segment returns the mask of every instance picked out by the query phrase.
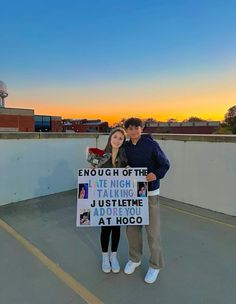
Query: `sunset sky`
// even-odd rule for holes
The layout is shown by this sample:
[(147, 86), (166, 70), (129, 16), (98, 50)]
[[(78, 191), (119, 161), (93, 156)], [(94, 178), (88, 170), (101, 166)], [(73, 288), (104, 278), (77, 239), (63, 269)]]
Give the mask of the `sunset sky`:
[(1, 12), (0, 23), (1, 38), (0, 57), (0, 79), (7, 84), (9, 96), (6, 100), (7, 107), (34, 108), (36, 114), (46, 114), (60, 116), (67, 118), (99, 118), (113, 123), (129, 116), (138, 116), (142, 118), (152, 117), (160, 121), (172, 118), (182, 120), (191, 116), (197, 116), (205, 119), (222, 120), (228, 108), (236, 104), (236, 0), (72, 0), (33, 0), (0, 1)]

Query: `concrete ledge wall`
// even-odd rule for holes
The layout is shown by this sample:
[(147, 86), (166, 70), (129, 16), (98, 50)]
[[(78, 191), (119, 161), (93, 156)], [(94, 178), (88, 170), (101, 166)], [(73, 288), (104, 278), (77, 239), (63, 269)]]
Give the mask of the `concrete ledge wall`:
[(162, 183), (161, 188), (161, 195), (173, 199), (223, 213), (236, 216), (236, 143), (210, 142), (197, 142), (187, 141), (183, 142), (170, 140), (168, 141), (160, 142), (163, 149), (169, 157), (171, 164), (171, 169)]
[[(96, 136), (92, 136), (73, 138), (62, 138), (46, 136), (46, 138), (37, 138), (38, 134), (35, 134), (36, 140), (33, 133), (30, 137), (27, 133), (26, 138), (22, 135), (21, 139), (0, 139), (0, 149), (1, 153), (0, 160), (0, 205), (55, 193), (69, 190), (77, 187), (77, 169), (80, 167), (88, 167), (85, 157), (87, 147), (92, 146), (96, 146)], [(12, 133), (10, 138), (14, 137)]]
[[(86, 147), (96, 146), (103, 149), (108, 138), (108, 134), (94, 134), (86, 133), (82, 134), (62, 133), (0, 133), (0, 149), (1, 153), (0, 164), (0, 201), (1, 205), (26, 199), (54, 193), (69, 190), (75, 188), (77, 183), (76, 173), (78, 167), (88, 167), (85, 158)], [(159, 134), (154, 136), (170, 159), (171, 169), (161, 183), (161, 196), (231, 215), (236, 216), (236, 136), (206, 135), (181, 135)]]
[[(168, 157), (170, 161), (171, 167), (165, 178), (161, 182), (160, 192), (162, 196), (179, 201), (197, 206), (230, 215), (236, 216), (236, 136), (206, 135), (185, 135), (157, 134), (152, 136), (157, 140), (161, 147)], [(104, 147), (108, 136), (101, 135), (98, 140), (99, 147)]]

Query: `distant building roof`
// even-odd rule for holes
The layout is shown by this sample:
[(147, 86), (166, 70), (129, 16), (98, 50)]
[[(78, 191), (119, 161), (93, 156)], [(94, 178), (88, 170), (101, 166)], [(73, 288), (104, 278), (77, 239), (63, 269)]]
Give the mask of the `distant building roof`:
[(0, 106), (0, 114), (11, 115), (32, 115), (33, 117), (34, 113), (34, 110), (32, 109), (14, 108), (1, 108)]
[(149, 127), (179, 127), (184, 126), (182, 127), (199, 126), (220, 126), (220, 121), (202, 121), (198, 122), (146, 122), (146, 126)]
[(103, 121), (102, 121), (99, 119), (94, 120), (82, 119), (63, 119), (63, 124), (66, 125), (70, 125), (74, 123), (77, 123), (85, 125), (99, 125), (104, 123), (108, 123)]
[(86, 122), (82, 124), (87, 125), (99, 125), (104, 123), (108, 123), (106, 122), (98, 121), (100, 122)]

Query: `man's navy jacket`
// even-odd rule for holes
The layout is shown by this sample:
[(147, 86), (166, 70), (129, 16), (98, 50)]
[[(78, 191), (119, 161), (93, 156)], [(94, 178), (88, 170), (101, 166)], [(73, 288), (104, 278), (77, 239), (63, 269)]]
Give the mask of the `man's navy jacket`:
[(160, 180), (164, 177), (170, 166), (169, 161), (157, 142), (153, 139), (151, 135), (141, 135), (141, 137), (136, 144), (133, 144), (131, 140), (127, 141), (125, 144), (125, 150), (128, 161), (128, 165), (132, 167), (147, 167), (148, 173), (152, 172), (157, 176), (157, 180), (148, 183), (148, 190), (151, 191), (158, 189), (160, 186)]

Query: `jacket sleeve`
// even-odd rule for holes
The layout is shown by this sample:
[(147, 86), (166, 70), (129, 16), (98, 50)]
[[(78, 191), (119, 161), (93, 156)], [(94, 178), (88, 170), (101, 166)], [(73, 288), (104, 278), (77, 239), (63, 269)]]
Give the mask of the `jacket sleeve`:
[(107, 153), (103, 154), (103, 155), (99, 161), (99, 164), (98, 162), (97, 168), (110, 168), (112, 167), (111, 154)]
[(157, 176), (157, 179), (162, 179), (170, 168), (170, 164), (169, 161), (164, 153), (157, 142), (155, 141), (154, 140), (153, 147), (153, 159), (156, 166), (156, 168), (153, 173)]
[(121, 167), (124, 168), (128, 166), (128, 162), (125, 150), (126, 149), (122, 149), (121, 156), (122, 162), (121, 163)]

